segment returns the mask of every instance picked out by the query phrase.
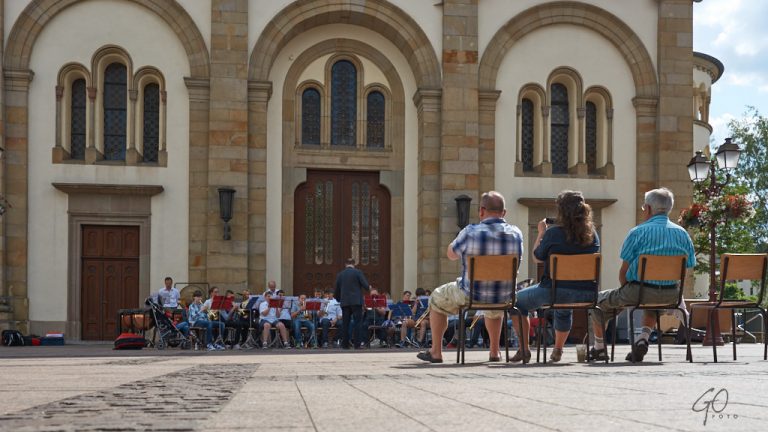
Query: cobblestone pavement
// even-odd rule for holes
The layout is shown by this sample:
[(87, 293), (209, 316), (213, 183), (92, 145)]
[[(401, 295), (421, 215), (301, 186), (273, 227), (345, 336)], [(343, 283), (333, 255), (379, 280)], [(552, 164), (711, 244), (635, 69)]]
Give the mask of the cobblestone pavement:
[[(729, 348), (720, 348), (720, 363), (711, 363), (711, 350), (703, 347), (694, 347), (695, 364), (684, 363), (684, 346), (664, 346), (664, 362), (658, 362), (653, 348), (643, 363), (634, 365), (620, 360), (609, 365), (576, 363), (574, 348), (566, 347), (563, 363), (519, 365), (487, 362), (487, 351), (468, 351), (466, 365), (454, 365), (455, 351), (446, 352), (445, 364), (429, 365), (415, 360), (415, 351), (376, 349), (352, 352), (318, 350), (306, 351), (266, 351), (199, 353), (179, 350), (126, 352), (111, 351), (107, 346), (79, 345), (60, 347), (0, 348), (0, 431), (104, 430), (115, 431), (161, 430), (170, 431), (206, 430), (313, 431), (444, 431), (472, 429), (494, 431), (564, 430), (681, 431), (764, 430), (768, 418), (768, 361), (763, 361), (761, 345), (739, 345), (739, 359), (733, 362)], [(627, 347), (620, 347), (615, 358), (623, 360)]]

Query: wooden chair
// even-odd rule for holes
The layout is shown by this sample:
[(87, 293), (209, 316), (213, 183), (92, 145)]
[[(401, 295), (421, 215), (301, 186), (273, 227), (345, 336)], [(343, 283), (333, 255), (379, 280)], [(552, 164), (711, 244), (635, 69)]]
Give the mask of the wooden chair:
[[(600, 316), (601, 324), (605, 329), (605, 321), (602, 311), (597, 307), (600, 279), (601, 253), (577, 254), (572, 255), (554, 254), (550, 255), (550, 276), (552, 283), (549, 303), (542, 306), (538, 309), (538, 314), (541, 318), (546, 310), (571, 309), (583, 310), (588, 314), (589, 310), (595, 310)], [(563, 303), (556, 303), (556, 292), (558, 283), (566, 281), (586, 281), (595, 283), (592, 302)], [(545, 319), (540, 319), (537, 343), (537, 362), (539, 362)], [(543, 338), (543, 362), (546, 363), (546, 338)], [(604, 361), (608, 364), (608, 358)]]
[[(627, 306), (630, 310), (629, 314), (630, 332), (629, 330), (630, 348), (634, 347), (635, 340), (633, 315), (636, 310), (656, 310), (656, 328), (661, 332), (660, 310), (673, 309), (680, 311), (682, 315), (685, 328), (690, 326), (686, 311), (680, 306), (682, 299), (686, 274), (686, 266), (687, 256), (683, 255), (668, 256), (650, 255), (639, 256), (638, 267), (639, 282), (642, 286), (635, 304)], [(644, 302), (643, 295), (646, 281), (675, 281), (679, 289), (676, 301), (670, 304), (648, 303)], [(613, 362), (616, 337), (616, 332), (614, 327), (612, 341), (611, 356)], [(661, 333), (657, 340), (659, 361), (662, 361)], [(690, 341), (688, 338), (686, 359), (690, 359), (691, 353)], [(633, 364), (635, 362), (634, 351), (631, 351)]]
[[(720, 288), (717, 300), (691, 304), (691, 322), (695, 310), (701, 308), (709, 308), (710, 320), (710, 334), (714, 334), (714, 315), (718, 309), (731, 309), (731, 323), (733, 359), (737, 360), (736, 345), (736, 330), (735, 309), (758, 309), (762, 315), (764, 329), (768, 328), (768, 316), (765, 309), (761, 307), (766, 285), (766, 270), (768, 266), (768, 254), (725, 254), (721, 255), (720, 276)], [(725, 288), (728, 281), (759, 281), (759, 293), (756, 301), (725, 298)], [(764, 360), (768, 359), (768, 338), (764, 338)], [(712, 343), (714, 362), (717, 362), (717, 344)], [(687, 343), (690, 345), (690, 331)], [(688, 359), (693, 362), (692, 356)]]
[[(464, 364), (466, 339), (465, 311), (474, 310), (504, 310), (502, 330), (505, 343), (506, 361), (509, 362), (509, 345), (507, 331), (507, 323), (509, 312), (513, 311), (520, 314), (515, 305), (515, 290), (519, 259), (519, 255), (488, 255), (484, 256), (468, 256), (468, 273), (470, 292), (468, 303), (459, 309), (459, 330), (457, 356), (457, 363)], [(502, 282), (510, 285), (510, 295), (499, 303), (482, 303), (476, 300), (475, 282), (489, 282), (491, 281)], [(522, 321), (518, 332), (522, 336)], [(440, 343), (439, 340), (433, 343)]]

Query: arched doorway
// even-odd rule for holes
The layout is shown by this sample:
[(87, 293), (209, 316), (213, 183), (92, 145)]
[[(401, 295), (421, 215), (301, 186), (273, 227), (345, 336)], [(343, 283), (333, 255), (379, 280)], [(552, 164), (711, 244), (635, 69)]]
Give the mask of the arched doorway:
[(386, 188), (379, 185), (379, 172), (364, 172), (307, 170), (307, 182), (298, 186), (294, 195), (295, 222), (294, 227), (294, 256), (293, 289), (295, 295), (306, 294), (311, 295), (316, 288), (333, 289), (336, 275), (343, 268), (346, 258), (353, 257), (366, 276), (370, 284), (384, 292), (390, 292), (390, 195)]

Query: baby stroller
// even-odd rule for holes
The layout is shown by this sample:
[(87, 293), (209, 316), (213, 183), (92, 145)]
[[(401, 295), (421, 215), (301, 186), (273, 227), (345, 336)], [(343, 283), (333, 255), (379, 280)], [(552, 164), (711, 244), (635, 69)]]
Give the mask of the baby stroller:
[[(173, 323), (169, 317), (165, 313), (164, 309), (151, 297), (146, 299), (145, 304), (150, 307), (156, 330), (157, 340), (155, 347), (160, 350), (164, 349), (168, 346), (173, 347), (179, 347), (182, 349), (190, 349), (190, 342), (183, 334)], [(193, 340), (196, 337), (192, 335)]]

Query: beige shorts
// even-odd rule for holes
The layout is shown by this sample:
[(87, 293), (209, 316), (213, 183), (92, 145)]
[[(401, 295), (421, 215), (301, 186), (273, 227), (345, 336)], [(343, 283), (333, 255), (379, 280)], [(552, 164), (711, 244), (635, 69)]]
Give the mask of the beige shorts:
[[(467, 304), (467, 295), (459, 287), (456, 281), (452, 281), (437, 288), (432, 291), (429, 301), (430, 308), (439, 312), (445, 315), (455, 315), (459, 313), (459, 308)], [(483, 312), (486, 319), (491, 319), (503, 318), (504, 311), (492, 310)]]

